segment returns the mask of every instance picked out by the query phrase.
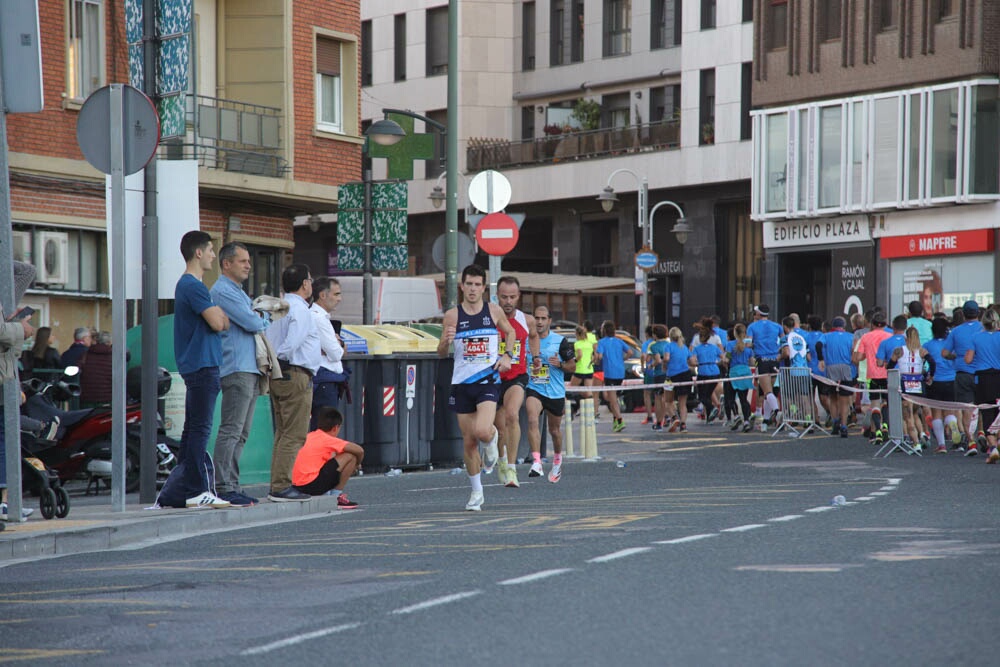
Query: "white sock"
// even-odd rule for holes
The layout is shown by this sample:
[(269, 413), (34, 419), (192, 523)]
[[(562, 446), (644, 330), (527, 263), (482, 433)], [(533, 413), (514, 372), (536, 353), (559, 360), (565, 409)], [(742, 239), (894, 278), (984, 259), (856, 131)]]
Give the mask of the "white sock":
[(480, 474), (478, 473), (474, 475), (469, 475), (470, 483), (473, 491), (477, 491), (482, 492), (483, 488)]
[(968, 433), (971, 440), (975, 440), (975, 430), (978, 420), (979, 412), (977, 408), (972, 411), (972, 416), (968, 425)]
[(778, 409), (778, 401), (772, 392), (766, 395), (764, 400), (763, 411), (763, 415), (765, 419), (768, 419), (774, 411)]
[(934, 419), (932, 422), (932, 428), (939, 447), (940, 446), (944, 446), (945, 442), (944, 427), (944, 422), (940, 419)]

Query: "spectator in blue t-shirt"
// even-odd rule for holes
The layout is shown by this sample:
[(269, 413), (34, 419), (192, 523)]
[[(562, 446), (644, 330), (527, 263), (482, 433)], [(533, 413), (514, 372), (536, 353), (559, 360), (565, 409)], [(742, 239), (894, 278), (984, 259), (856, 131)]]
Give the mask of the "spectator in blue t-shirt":
[[(617, 338), (615, 323), (606, 319), (601, 326), (602, 338), (597, 342), (595, 357), (595, 362), (602, 365), (605, 386), (622, 386), (625, 374), (625, 360), (632, 356), (631, 348), (622, 340)], [(625, 429), (625, 425), (618, 401), (618, 392), (614, 390), (603, 391), (603, 398), (608, 404), (613, 416), (613, 432), (619, 432)]]
[[(201, 231), (189, 231), (182, 238), (180, 247), (187, 269), (175, 287), (174, 342), (175, 359), (186, 388), (184, 425), (179, 447), (180, 465), (173, 471), (181, 476), (161, 494), (161, 504), (178, 504), (182, 495), (187, 507), (199, 507), (228, 508), (230, 503), (217, 497), (209, 474), (207, 449), (217, 398), (220, 391), (220, 366), (222, 362), (221, 332), (229, 327), (229, 320), (221, 308), (215, 305), (203, 280), (204, 273), (211, 268), (216, 257), (210, 235)], [(173, 500), (164, 499), (168, 489)]]

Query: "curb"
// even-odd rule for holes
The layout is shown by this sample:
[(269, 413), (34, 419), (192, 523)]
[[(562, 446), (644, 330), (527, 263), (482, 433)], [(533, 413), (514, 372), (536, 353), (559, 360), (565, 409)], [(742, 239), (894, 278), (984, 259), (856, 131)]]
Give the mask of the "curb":
[(102, 512), (74, 521), (89, 524), (50, 529), (46, 528), (19, 530), (24, 524), (10, 523), (7, 530), (0, 532), (0, 567), (22, 561), (40, 558), (94, 552), (140, 545), (145, 542), (194, 536), (218, 531), (238, 529), (283, 521), (323, 516), (339, 512), (335, 498), (322, 496), (302, 502), (286, 503), (265, 502), (251, 508), (219, 510), (207, 509), (184, 509), (146, 510), (139, 507), (130, 508), (123, 513)]

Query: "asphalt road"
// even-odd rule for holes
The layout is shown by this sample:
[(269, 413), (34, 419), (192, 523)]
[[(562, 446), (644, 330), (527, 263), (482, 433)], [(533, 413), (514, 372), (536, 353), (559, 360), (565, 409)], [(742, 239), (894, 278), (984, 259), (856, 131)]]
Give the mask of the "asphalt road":
[[(36, 665), (176, 664), (543, 665), (617, 663), (623, 665), (935, 665), (992, 664), (1000, 604), (1000, 519), (1000, 467), (955, 455), (877, 459), (859, 438), (791, 440), (700, 429), (685, 438), (653, 435), (633, 423), (618, 442), (604, 447), (602, 463), (567, 462), (559, 485), (521, 476), (522, 489), (505, 489), (489, 477), (483, 513), (462, 512), (469, 491), (464, 476), (441, 471), (355, 479), (348, 489), (363, 508), (327, 517), (209, 535), (138, 549), (65, 557), (0, 568), (3, 609), (0, 662), (21, 660)], [(830, 506), (835, 495), (846, 496), (847, 506)]]

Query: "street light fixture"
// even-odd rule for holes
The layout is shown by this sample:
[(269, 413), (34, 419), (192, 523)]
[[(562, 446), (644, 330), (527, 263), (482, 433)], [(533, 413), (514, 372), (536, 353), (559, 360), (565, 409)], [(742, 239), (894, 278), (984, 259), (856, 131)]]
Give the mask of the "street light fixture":
[(613, 188), (609, 186), (605, 187), (601, 194), (596, 199), (601, 202), (602, 209), (607, 213), (610, 213), (618, 199), (614, 192)]
[(394, 145), (405, 137), (405, 132), (399, 124), (388, 118), (384, 118), (374, 122), (365, 131), (365, 135), (377, 144), (384, 146), (389, 146)]
[(676, 222), (674, 226), (670, 231), (676, 235), (678, 243), (684, 245), (688, 239), (688, 237), (692, 230), (691, 225), (686, 220), (683, 215)]

